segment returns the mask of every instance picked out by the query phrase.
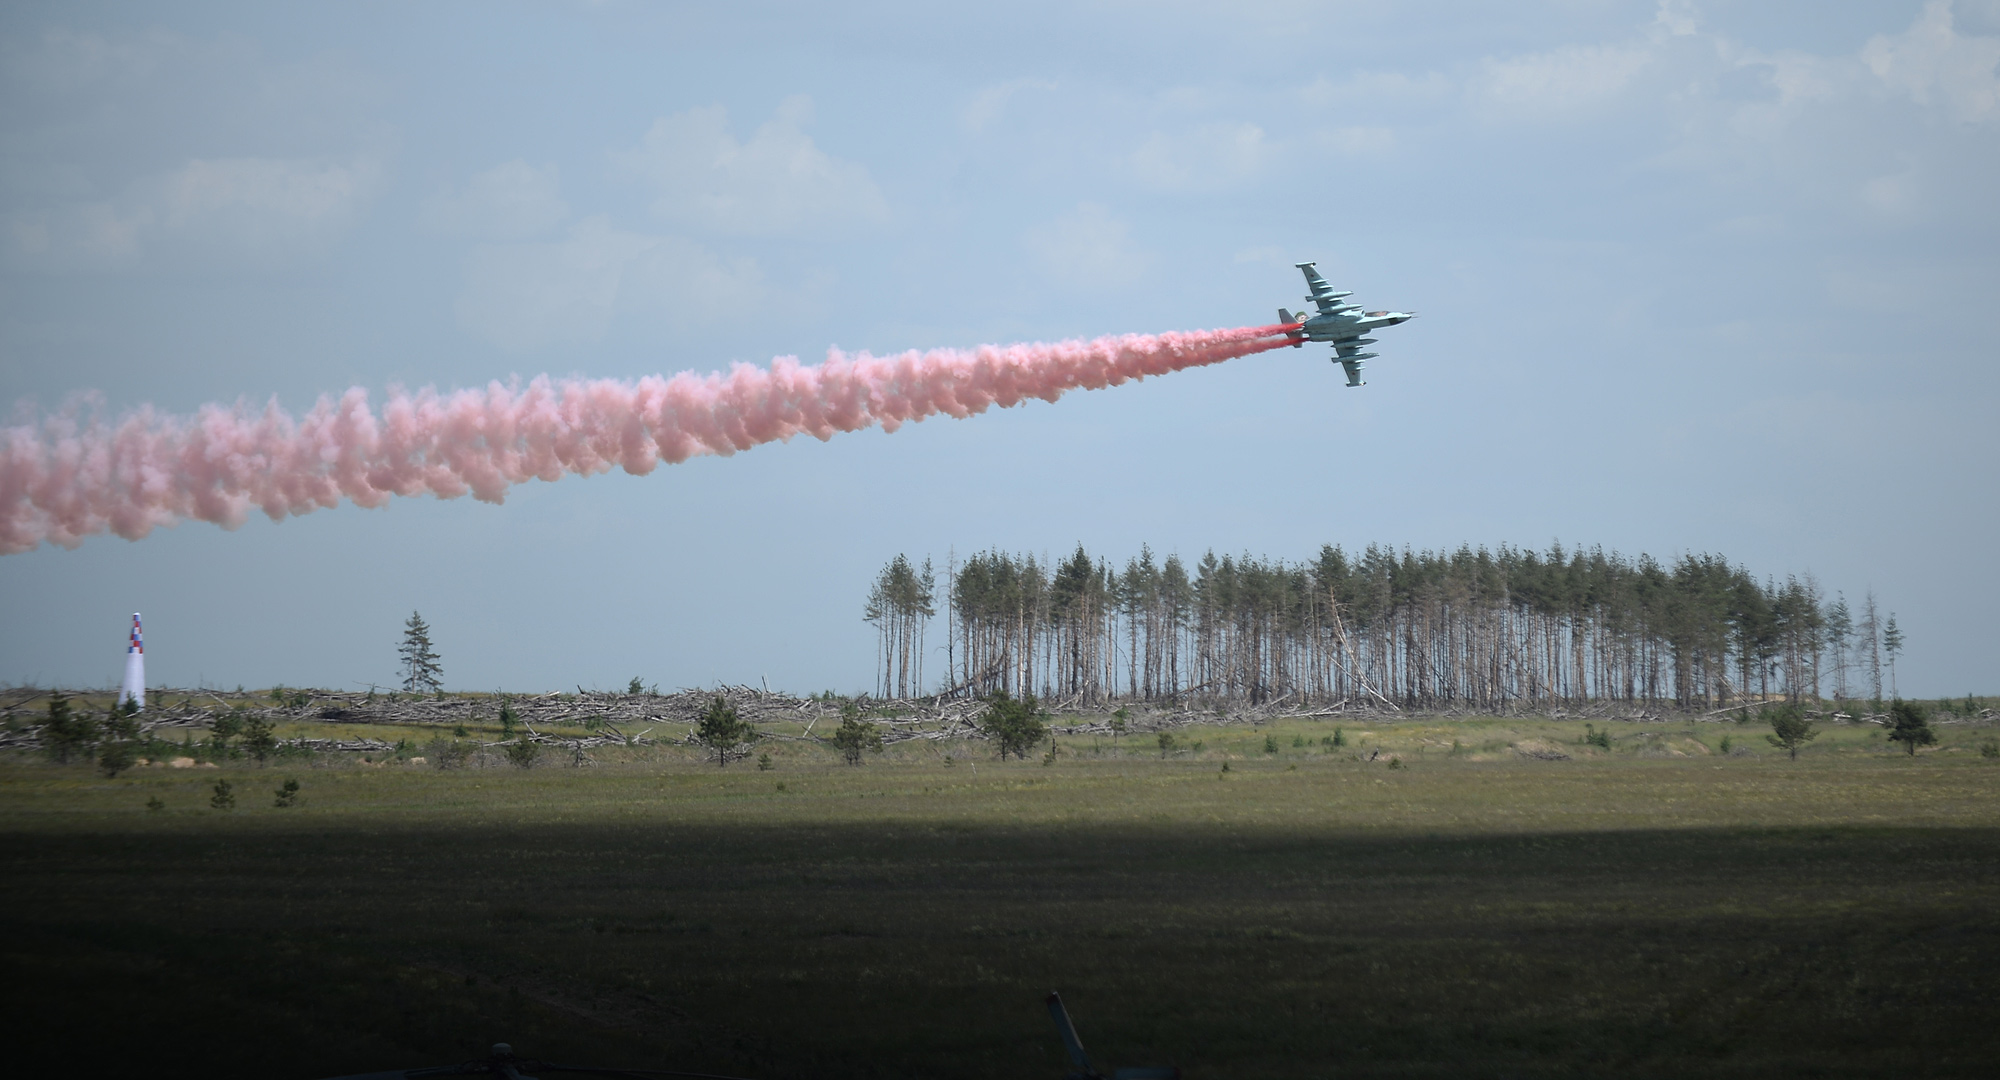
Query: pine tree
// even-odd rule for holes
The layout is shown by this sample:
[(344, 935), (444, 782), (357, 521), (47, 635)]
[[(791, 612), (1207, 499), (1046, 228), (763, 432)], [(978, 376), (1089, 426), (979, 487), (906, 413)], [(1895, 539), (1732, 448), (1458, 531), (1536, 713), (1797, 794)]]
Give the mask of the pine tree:
[(841, 724), (832, 741), (849, 765), (859, 765), (865, 752), (871, 752), (879, 754), (883, 752), (883, 742), (877, 725), (862, 720), (860, 708), (851, 702), (843, 704)]
[(1887, 654), (1891, 680), (1891, 698), (1900, 697), (1896, 685), (1896, 662), (1904, 644), (1904, 634), (1900, 631), (1894, 612), (1889, 615), (1883, 631), (1882, 642), (1883, 651)]
[(922, 693), (924, 638), (929, 619), (934, 615), (935, 574), (928, 557), (919, 571), (904, 555), (899, 554), (882, 570), (870, 592), (864, 610), (864, 620), (877, 626), (881, 676), (878, 685), (882, 698), (902, 698)]
[(981, 731), (996, 743), (1002, 760), (1011, 752), (1024, 760), (1027, 750), (1040, 743), (1047, 734), (1047, 727), (1035, 698), (1031, 695), (1018, 699), (1011, 698), (1003, 689), (989, 697), (987, 711), (975, 722)]
[(48, 753), (59, 763), (66, 764), (76, 755), (88, 756), (98, 736), (97, 726), (91, 718), (77, 712), (65, 694), (52, 690), (42, 734), (43, 741)]
[(441, 689), (441, 672), (440, 657), (433, 649), (428, 626), (418, 612), (414, 611), (405, 624), (405, 633), (398, 651), (404, 672), (403, 689), (412, 692), (426, 691), (436, 692)]
[(1760, 710), (1762, 717), (1771, 725), (1773, 732), (1765, 737), (1772, 745), (1788, 751), (1792, 760), (1796, 760), (1799, 749), (1806, 743), (1817, 737), (1818, 732), (1810, 721), (1806, 720), (1797, 706), (1786, 705), (1775, 708)]
[(274, 733), (273, 725), (261, 716), (251, 716), (245, 720), (242, 729), (242, 749), (260, 763), (265, 762), (278, 745)]
[(1876, 599), (1871, 588), (1865, 595), (1862, 621), (1859, 627), (1859, 639), (1856, 646), (1860, 653), (1860, 662), (1865, 666), (1870, 680), (1871, 700), (1879, 704), (1882, 700), (1881, 659), (1881, 638)]
[(1891, 741), (1904, 743), (1909, 754), (1913, 757), (1918, 746), (1936, 743), (1936, 735), (1928, 723), (1928, 717), (1923, 708), (1913, 703), (1897, 700), (1890, 706), (1890, 717), (1893, 730), (1888, 737)]
[(1848, 697), (1847, 673), (1849, 640), (1853, 632), (1853, 618), (1842, 594), (1826, 613), (1825, 619), (1828, 641), (1835, 667), (1835, 699), (1840, 700)]
[(718, 767), (726, 766), (729, 754), (739, 746), (755, 739), (754, 731), (749, 724), (740, 720), (737, 711), (719, 694), (713, 700), (695, 731), (696, 742), (715, 751)]

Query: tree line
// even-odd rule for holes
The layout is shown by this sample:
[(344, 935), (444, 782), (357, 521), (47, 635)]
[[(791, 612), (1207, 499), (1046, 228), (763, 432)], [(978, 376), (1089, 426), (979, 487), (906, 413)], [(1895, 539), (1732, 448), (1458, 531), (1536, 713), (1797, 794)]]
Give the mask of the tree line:
[[(898, 555), (877, 575), (863, 613), (879, 635), (878, 690), (882, 696), (1008, 694), (1091, 704), (1117, 699), (1319, 703), (1368, 700), (1408, 707), (1503, 709), (1588, 701), (1669, 702), (1682, 707), (1719, 707), (1741, 698), (1882, 698), (1886, 674), (1891, 693), (1904, 633), (1869, 590), (1859, 605), (1826, 593), (1810, 574), (1760, 579), (1717, 554), (1686, 554), (1670, 561), (1557, 544), (1544, 551), (1506, 545), (1432, 552), (1373, 544), (1354, 554), (1329, 544), (1308, 562), (1206, 553), (1193, 566), (1145, 547), (1121, 567), (1082, 548), (1060, 561), (994, 550), (948, 560), (943, 580), (943, 642), (926, 648), (940, 598), (932, 564)], [(945, 678), (926, 683), (925, 654), (943, 654)]]

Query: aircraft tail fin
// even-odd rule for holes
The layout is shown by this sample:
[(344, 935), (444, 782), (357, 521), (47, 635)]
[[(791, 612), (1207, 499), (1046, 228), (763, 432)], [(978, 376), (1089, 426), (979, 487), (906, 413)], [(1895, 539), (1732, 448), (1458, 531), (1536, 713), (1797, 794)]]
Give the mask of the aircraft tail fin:
[[(1303, 315), (1295, 315), (1287, 309), (1280, 307), (1278, 311), (1280, 324), (1289, 326), (1302, 324), (1305, 320)], [(1292, 348), (1302, 348), (1304, 343), (1304, 337), (1302, 333), (1292, 341)]]

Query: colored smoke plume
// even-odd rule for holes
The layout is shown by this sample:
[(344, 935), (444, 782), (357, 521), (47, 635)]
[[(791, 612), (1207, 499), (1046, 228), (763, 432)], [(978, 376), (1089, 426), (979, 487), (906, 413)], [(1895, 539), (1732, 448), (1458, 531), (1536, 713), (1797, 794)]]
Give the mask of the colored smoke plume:
[(1053, 401), (1071, 389), (1095, 389), (1265, 351), (1289, 343), (1283, 326), (1263, 326), (875, 356), (834, 351), (816, 368), (781, 356), (767, 369), (739, 363), (730, 372), (621, 380), (548, 379), (449, 392), (392, 390), (378, 415), (361, 387), (319, 402), (297, 419), (273, 402), (260, 411), (211, 403), (189, 418), (142, 408), (109, 425), (66, 411), (0, 429), (0, 553), (22, 553), (46, 542), (68, 547), (106, 530), (131, 540), (187, 518), (236, 527), (254, 507), (275, 520), (349, 502), (378, 507), (394, 495), (464, 496), (498, 503), (514, 483), (604, 472), (615, 464), (636, 475), (701, 454), (726, 455), (804, 432), (821, 439), (879, 424), (886, 430), (939, 413), (961, 418), (1035, 398)]

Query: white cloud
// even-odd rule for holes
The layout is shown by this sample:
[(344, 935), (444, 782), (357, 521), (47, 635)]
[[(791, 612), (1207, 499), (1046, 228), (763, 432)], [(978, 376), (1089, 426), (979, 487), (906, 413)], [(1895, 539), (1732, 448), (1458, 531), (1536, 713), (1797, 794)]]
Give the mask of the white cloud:
[(657, 120), (625, 161), (657, 190), (652, 210), (665, 221), (725, 234), (768, 235), (819, 232), (887, 220), (889, 208), (864, 166), (828, 156), (801, 129), (811, 116), (811, 100), (797, 95), (783, 102), (773, 119), (761, 126), (747, 142), (740, 142), (730, 133), (726, 109), (719, 106), (694, 109)]
[(1912, 171), (1875, 177), (1862, 185), (1862, 196), (1865, 201), (1883, 214), (1893, 217), (1903, 217), (1914, 211), (1919, 203), (1919, 187), (1918, 178)]
[(536, 236), (554, 228), (567, 219), (570, 210), (560, 196), (558, 168), (553, 164), (538, 168), (518, 158), (474, 176), (463, 189), (441, 192), (425, 202), (420, 218), (427, 227), (442, 233), (497, 239), (516, 239)]
[(1517, 117), (1575, 112), (1604, 102), (1622, 93), (1648, 64), (1652, 55), (1644, 48), (1617, 45), (1570, 46), (1548, 52), (1486, 62), (1476, 89), (1486, 102)]
[(201, 51), (194, 44), (158, 31), (117, 41), (97, 34), (56, 27), (45, 32), (33, 46), (9, 48), (4, 69), (17, 86), (32, 93), (73, 94), (85, 88), (112, 82), (137, 83), (152, 76), (168, 63), (184, 55)]
[(1862, 59), (1885, 86), (1908, 95), (1920, 104), (1938, 103), (1962, 122), (1986, 120), (2000, 108), (2000, 81), (1994, 73), (2000, 62), (2000, 37), (1962, 35), (1955, 31), (1952, 0), (1930, 0), (1911, 28), (1899, 35), (1876, 35), (1862, 52)]
[(151, 214), (142, 209), (122, 210), (110, 203), (75, 203), (48, 209), (18, 211), (7, 215), (8, 260), (18, 265), (46, 269), (104, 268), (129, 265), (137, 260), (142, 250), (142, 233), (154, 222)]
[(243, 157), (192, 161), (162, 179), (159, 206), (164, 227), (175, 230), (233, 233), (238, 240), (256, 246), (336, 229), (349, 223), (380, 177), (380, 167), (373, 161), (336, 162)]
[(1001, 117), (1012, 98), (1023, 90), (1053, 91), (1058, 85), (1051, 81), (1036, 79), (1017, 79), (985, 88), (979, 92), (961, 114), (961, 121), (968, 130), (978, 132)]
[(1308, 106), (1321, 109), (1342, 108), (1360, 108), (1374, 110), (1433, 104), (1447, 99), (1456, 87), (1453, 81), (1439, 72), (1429, 72), (1415, 76), (1401, 72), (1363, 71), (1336, 83), (1321, 75), (1299, 91), (1299, 98)]
[(1144, 141), (1129, 159), (1135, 172), (1144, 183), (1172, 190), (1213, 190), (1246, 180), (1258, 174), (1274, 152), (1261, 127), (1253, 124), (1206, 124), (1176, 133), (1155, 132)]
[(191, 160), (177, 169), (136, 182), (122, 197), (17, 211), (7, 218), (14, 260), (47, 268), (107, 267), (132, 264), (159, 243), (178, 243), (261, 256), (280, 255), (319, 247), (351, 226), (379, 185), (382, 171), (377, 161), (365, 158), (346, 161), (241, 157)]
[(1397, 141), (1394, 129), (1380, 126), (1351, 126), (1329, 129), (1315, 133), (1315, 143), (1342, 156), (1379, 158), (1394, 150)]
[(1134, 282), (1151, 260), (1132, 243), (1129, 224), (1112, 216), (1102, 205), (1083, 203), (1070, 213), (1028, 231), (1024, 241), (1029, 250), (1041, 259), (1050, 275), (1065, 284), (1096, 288), (1113, 288)]
[(1691, 36), (1699, 31), (1699, 14), (1692, 0), (1659, 0), (1652, 28), (1654, 33), (1667, 36)]
[(688, 239), (618, 230), (599, 214), (576, 222), (562, 239), (548, 242), (480, 245), (470, 254), (466, 282), (454, 308), (463, 328), (509, 351), (522, 352), (554, 345), (584, 344), (602, 340), (616, 317), (627, 316), (677, 327), (742, 316), (754, 309), (762, 293), (761, 273), (752, 259), (726, 260)]

